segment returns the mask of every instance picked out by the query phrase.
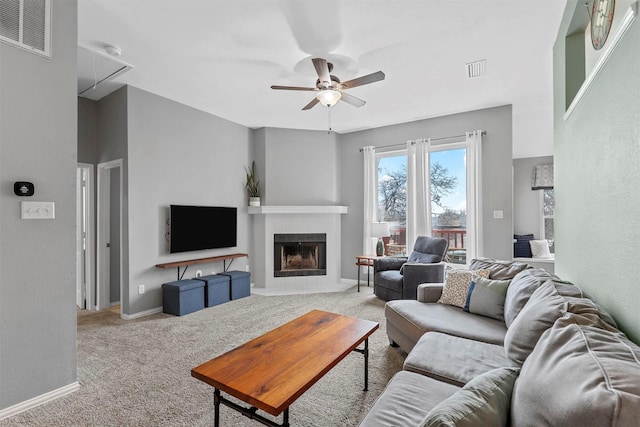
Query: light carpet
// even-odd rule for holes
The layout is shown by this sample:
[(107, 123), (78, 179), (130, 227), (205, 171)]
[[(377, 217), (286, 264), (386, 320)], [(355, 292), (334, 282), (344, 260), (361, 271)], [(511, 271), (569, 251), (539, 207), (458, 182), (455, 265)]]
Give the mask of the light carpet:
[[(359, 423), (394, 373), (402, 369), (405, 353), (389, 346), (385, 330), (384, 303), (372, 294), (372, 289), (365, 286), (359, 293), (353, 288), (343, 292), (316, 294), (273, 296), (254, 295), (180, 317), (158, 314), (127, 321), (106, 310), (98, 312), (78, 311), (78, 377), (81, 387), (78, 391), (0, 422), (1, 426), (213, 426), (213, 388), (189, 375), (192, 368), (313, 309), (319, 309), (379, 322), (381, 327), (370, 337), (369, 392), (363, 392), (363, 355), (356, 353), (350, 354), (290, 406), (290, 422), (292, 426), (353, 426)], [(256, 426), (261, 424), (221, 405), (221, 426)], [(281, 422), (281, 416), (273, 419)]]

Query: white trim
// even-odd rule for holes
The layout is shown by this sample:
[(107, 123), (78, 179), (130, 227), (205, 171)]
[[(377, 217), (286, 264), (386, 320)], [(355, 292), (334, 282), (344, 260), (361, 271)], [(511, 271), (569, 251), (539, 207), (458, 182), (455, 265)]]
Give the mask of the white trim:
[(122, 313), (121, 313), (120, 317), (125, 320), (131, 320), (147, 316), (154, 314), (160, 313), (164, 310), (162, 306), (139, 312), (129, 315)]
[(327, 206), (270, 206), (248, 207), (248, 214), (344, 214), (348, 213), (348, 206), (335, 206), (329, 205)]
[(608, 39), (610, 40), (605, 46), (599, 58), (591, 71), (585, 80), (564, 114), (563, 119), (566, 121), (570, 116), (586, 93), (598, 74), (602, 69), (619, 43), (628, 30), (635, 19), (637, 14), (637, 1), (631, 5), (620, 24), (620, 29)]
[[(95, 265), (96, 257), (95, 238), (96, 234), (95, 227), (95, 172), (94, 165), (80, 162), (76, 165), (78, 169), (84, 169), (87, 171), (86, 184), (85, 183), (87, 198), (86, 202), (89, 206), (87, 214), (86, 241), (85, 239), (86, 251), (86, 257), (85, 274), (88, 279), (85, 285), (84, 295), (85, 299), (85, 308), (91, 310), (96, 308), (93, 304), (94, 299), (96, 275), (95, 274)], [(78, 270), (81, 267), (77, 266)], [(80, 219), (78, 217), (78, 224)]]
[(1, 410), (0, 411), (0, 420), (2, 420), (13, 416), (36, 407), (42, 404), (47, 403), (72, 393), (80, 389), (80, 385), (78, 381), (49, 392)]
[[(109, 307), (109, 286), (104, 284), (108, 278), (109, 267), (104, 265), (106, 256), (105, 247), (108, 240), (107, 233), (109, 230), (109, 223), (102, 218), (109, 218), (109, 190), (110, 180), (105, 179), (104, 173), (110, 169), (119, 168), (120, 180), (119, 178), (120, 217), (119, 226), (120, 242), (120, 276), (119, 280), (120, 286), (120, 295), (121, 301), (125, 301), (123, 289), (123, 223), (124, 219), (123, 210), (123, 159), (118, 159), (111, 161), (98, 164), (97, 179), (97, 252), (96, 280), (97, 310), (104, 309)], [(123, 305), (121, 305), (121, 317), (123, 310)]]

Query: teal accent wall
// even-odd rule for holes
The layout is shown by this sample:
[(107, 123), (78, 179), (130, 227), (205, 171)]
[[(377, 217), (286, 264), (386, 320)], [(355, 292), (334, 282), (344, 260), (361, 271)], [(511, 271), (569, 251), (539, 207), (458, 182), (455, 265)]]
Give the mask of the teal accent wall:
[[(554, 110), (555, 146), (554, 150), (556, 217), (556, 274), (580, 286), (609, 312), (614, 316), (620, 327), (633, 341), (640, 342), (640, 286), (638, 282), (640, 275), (640, 188), (640, 20), (636, 19), (571, 115), (565, 121), (566, 91), (565, 81), (567, 49), (572, 45), (565, 42), (574, 16), (584, 8), (583, 3), (570, 0), (567, 5), (554, 49)], [(622, 8), (615, 13), (626, 13)]]

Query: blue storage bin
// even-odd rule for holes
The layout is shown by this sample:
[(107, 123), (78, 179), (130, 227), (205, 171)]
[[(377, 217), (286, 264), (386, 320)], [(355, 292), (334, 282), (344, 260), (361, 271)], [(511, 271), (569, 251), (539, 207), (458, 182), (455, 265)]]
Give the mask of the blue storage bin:
[(198, 280), (181, 280), (162, 284), (163, 313), (166, 313), (181, 316), (203, 309), (205, 301), (205, 282)]
[(205, 282), (205, 307), (212, 307), (230, 301), (231, 296), (230, 285), (230, 277), (225, 275), (209, 275), (196, 278), (193, 279)]
[(220, 275), (224, 275), (230, 277), (231, 293), (231, 299), (233, 300), (250, 296), (250, 272), (234, 271), (227, 271), (229, 272), (220, 273)]

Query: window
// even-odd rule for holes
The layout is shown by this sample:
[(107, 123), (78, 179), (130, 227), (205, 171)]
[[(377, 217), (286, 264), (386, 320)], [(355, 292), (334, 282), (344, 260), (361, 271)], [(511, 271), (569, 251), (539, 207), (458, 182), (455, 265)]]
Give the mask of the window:
[(554, 212), (555, 208), (554, 191), (553, 189), (547, 189), (542, 191), (542, 216), (541, 233), (542, 239), (545, 239), (549, 241), (550, 251), (554, 253)]
[[(464, 144), (448, 144), (444, 146), (433, 146), (429, 157), (430, 163), (432, 226), (432, 236), (448, 239), (449, 244), (449, 262), (466, 264), (467, 218), (466, 148)], [(392, 153), (378, 154), (377, 162), (378, 176), (378, 204), (377, 221), (389, 222), (391, 235), (385, 242), (385, 254), (390, 255), (406, 254), (407, 180), (407, 154)]]
[(444, 146), (433, 146), (429, 157), (430, 161), (432, 228), (432, 236), (448, 239), (449, 244), (448, 256), (451, 263), (466, 264), (467, 218), (466, 147), (462, 144), (448, 144)]
[(391, 234), (390, 238), (385, 238), (385, 255), (395, 255), (406, 254), (406, 219), (407, 197), (406, 191), (407, 185), (407, 157), (405, 153), (399, 154), (397, 153), (383, 154), (378, 155), (377, 164), (378, 173), (377, 177), (378, 181), (377, 187), (378, 189), (378, 221), (389, 223)]

